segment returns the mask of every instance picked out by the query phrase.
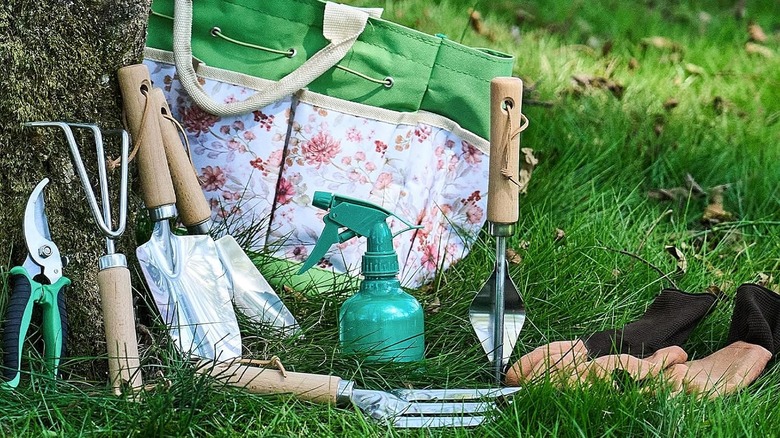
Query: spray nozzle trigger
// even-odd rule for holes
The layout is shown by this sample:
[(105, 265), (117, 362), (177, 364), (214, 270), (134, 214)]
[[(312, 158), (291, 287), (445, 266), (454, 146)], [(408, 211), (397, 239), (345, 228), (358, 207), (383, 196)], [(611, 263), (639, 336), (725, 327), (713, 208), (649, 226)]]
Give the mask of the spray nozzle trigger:
[[(308, 258), (297, 273), (302, 274), (323, 258), (328, 250), (333, 244), (345, 242), (355, 237), (369, 236), (377, 226), (387, 228), (390, 241), (389, 245), (392, 250), (392, 239), (395, 235), (390, 234), (386, 219), (391, 216), (395, 217), (408, 226), (406, 230), (420, 228), (409, 223), (388, 210), (382, 207), (366, 201), (326, 192), (316, 191), (311, 205), (329, 212), (324, 218), (325, 228)], [(340, 228), (347, 229), (339, 233)]]

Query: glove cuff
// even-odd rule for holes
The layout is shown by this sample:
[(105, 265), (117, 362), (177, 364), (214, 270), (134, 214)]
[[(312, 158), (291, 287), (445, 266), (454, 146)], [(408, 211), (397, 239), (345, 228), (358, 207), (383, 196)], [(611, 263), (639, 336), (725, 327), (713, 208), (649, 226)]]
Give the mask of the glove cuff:
[(742, 285), (737, 289), (733, 314), (728, 337), (728, 344), (738, 341), (742, 341), (764, 347), (774, 355), (780, 347), (780, 296), (775, 292), (757, 284), (747, 283)]
[(598, 332), (584, 339), (590, 358), (595, 358), (610, 354), (628, 354), (640, 358), (650, 356), (660, 349), (674, 345), (679, 346), (685, 342), (695, 327), (714, 307), (717, 301), (716, 295), (709, 293), (694, 294), (671, 288), (667, 288), (662, 291), (648, 307), (643, 316), (620, 329), (612, 329)]

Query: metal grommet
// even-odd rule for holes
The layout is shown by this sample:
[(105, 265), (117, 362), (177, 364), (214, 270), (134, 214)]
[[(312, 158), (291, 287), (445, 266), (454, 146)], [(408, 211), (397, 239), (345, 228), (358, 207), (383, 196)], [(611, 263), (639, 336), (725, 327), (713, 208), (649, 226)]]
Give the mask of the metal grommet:
[(292, 58), (296, 56), (297, 54), (297, 50), (294, 48), (290, 48), (287, 55), (285, 55), (289, 58)]
[(394, 83), (394, 79), (393, 78), (388, 76), (384, 80), (384, 85), (386, 88), (390, 88), (393, 87)]
[(215, 37), (219, 36), (220, 33), (221, 35), (221, 30), (219, 27), (215, 26), (213, 26), (210, 32), (213, 37)]

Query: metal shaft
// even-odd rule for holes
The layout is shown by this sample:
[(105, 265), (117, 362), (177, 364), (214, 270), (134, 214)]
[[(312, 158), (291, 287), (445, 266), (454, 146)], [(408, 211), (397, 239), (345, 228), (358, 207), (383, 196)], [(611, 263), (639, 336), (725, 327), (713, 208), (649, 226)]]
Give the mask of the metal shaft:
[(504, 293), (505, 291), (506, 266), (505, 260), (506, 248), (506, 237), (499, 235), (496, 239), (496, 273), (495, 288), (493, 292), (494, 301), (493, 304), (493, 342), (494, 348), (493, 357), (494, 373), (497, 383), (501, 384), (503, 375), (503, 356), (505, 301)]

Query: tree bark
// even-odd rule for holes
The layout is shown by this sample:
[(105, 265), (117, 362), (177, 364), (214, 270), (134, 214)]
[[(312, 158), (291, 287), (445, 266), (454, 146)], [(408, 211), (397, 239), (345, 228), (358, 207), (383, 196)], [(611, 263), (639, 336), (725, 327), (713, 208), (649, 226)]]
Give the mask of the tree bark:
[[(57, 129), (26, 128), (21, 125), (29, 121), (58, 121), (94, 123), (106, 130), (121, 127), (121, 102), (116, 75), (117, 68), (141, 61), (150, 0), (11, 0), (0, 7), (0, 162), (0, 270), (5, 281), (8, 268), (22, 263), (26, 254), (22, 225), (25, 203), (31, 191), (43, 177), (51, 178), (45, 193), (46, 209), (53, 239), (69, 262), (63, 273), (74, 282), (66, 293), (70, 332), (67, 341), (68, 357), (93, 357), (107, 354), (96, 279), (98, 258), (105, 253), (105, 241), (92, 216), (61, 131)], [(106, 370), (106, 360), (81, 360), (63, 363), (63, 371), (90, 378), (104, 378)], [(82, 155), (96, 188), (98, 160), (91, 135), (78, 136)], [(130, 255), (134, 254), (133, 212), (139, 208), (137, 199), (131, 196), (127, 231), (117, 243), (117, 251)], [(119, 142), (106, 135), (107, 153), (116, 156)], [(4, 317), (9, 290), (6, 286), (0, 294), (0, 311)], [(115, 174), (109, 185), (118, 191), (118, 179)]]

